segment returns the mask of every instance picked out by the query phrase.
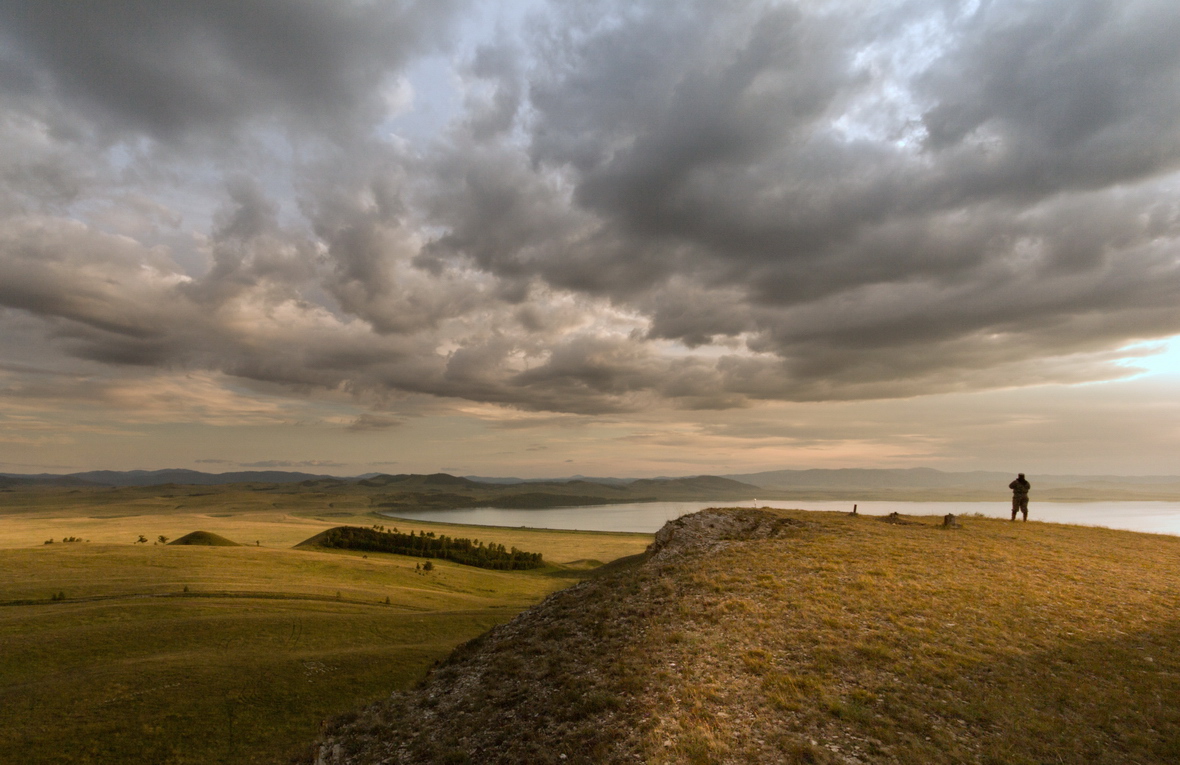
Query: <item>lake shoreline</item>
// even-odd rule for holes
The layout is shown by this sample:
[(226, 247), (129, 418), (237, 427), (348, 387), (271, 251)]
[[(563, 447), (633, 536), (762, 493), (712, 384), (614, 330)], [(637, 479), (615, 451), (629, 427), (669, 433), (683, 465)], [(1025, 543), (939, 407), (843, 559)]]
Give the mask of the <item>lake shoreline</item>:
[[(587, 531), (594, 532), (654, 533), (666, 523), (683, 515), (713, 507), (753, 507), (754, 499), (743, 502), (708, 501), (686, 502), (650, 502), (543, 509), (513, 510), (489, 507), (441, 510), (399, 510), (396, 515), (382, 512), (382, 516), (410, 521), (434, 521), (473, 526)], [(1160, 500), (1128, 501), (1056, 502), (1034, 500), (1030, 505), (1029, 521), (1099, 527), (1158, 534), (1180, 535), (1180, 502)], [(910, 516), (940, 516), (948, 514), (964, 517), (1010, 518), (1011, 509), (1008, 501), (929, 501), (865, 500), (854, 502), (839, 500), (799, 500), (796, 507), (793, 500), (758, 500), (758, 507), (848, 513), (856, 506), (859, 515), (884, 516), (894, 512)]]

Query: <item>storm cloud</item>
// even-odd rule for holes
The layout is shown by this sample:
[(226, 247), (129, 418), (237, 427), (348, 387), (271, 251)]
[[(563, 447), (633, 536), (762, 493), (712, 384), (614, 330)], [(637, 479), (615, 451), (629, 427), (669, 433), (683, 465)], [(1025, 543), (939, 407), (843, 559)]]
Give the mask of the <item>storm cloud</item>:
[[(862, 400), (1109, 379), (1129, 374), (1118, 349), (1180, 332), (1180, 7), (1172, 2), (1089, 0), (855, 3), (550, 1), (512, 30), (472, 36), (462, 22), (496, 4), (449, 2), (118, 2), (53, 4), (0, 1), (0, 322), (23, 363), (210, 372), (373, 403), (419, 394), (537, 410), (593, 415), (666, 406), (699, 410), (752, 406), (760, 401)], [(415, 69), (441, 57), (449, 62), (456, 107), (425, 134), (403, 130), (399, 118), (415, 110)], [(353, 432), (392, 429), (400, 419), (376, 413), (352, 421)]]
[(31, 1), (9, 0), (0, 4), (0, 29), (4, 44), (5, 91), (62, 101), (90, 127), (110, 129), (114, 141), (130, 130), (169, 140), (197, 132), (232, 131), (266, 119), (277, 119), (288, 129), (322, 129), (358, 122), (367, 125), (379, 103), (384, 78), (415, 56), (436, 47), (447, 22), (461, 4), (455, 0), (428, 2), (397, 0), (376, 3), (263, 0), (246, 4), (221, 0), (109, 0), (48, 4)]

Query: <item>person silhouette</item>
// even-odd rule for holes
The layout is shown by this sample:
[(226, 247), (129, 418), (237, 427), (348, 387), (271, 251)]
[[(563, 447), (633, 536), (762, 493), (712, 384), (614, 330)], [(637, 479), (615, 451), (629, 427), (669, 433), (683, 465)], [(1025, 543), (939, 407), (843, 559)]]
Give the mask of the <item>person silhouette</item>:
[(1012, 513), (1011, 520), (1015, 521), (1018, 510), (1023, 514), (1023, 521), (1027, 521), (1028, 513), (1028, 496), (1031, 485), (1026, 479), (1024, 473), (1019, 473), (1017, 478), (1009, 484), (1009, 488), (1013, 491), (1012, 504)]

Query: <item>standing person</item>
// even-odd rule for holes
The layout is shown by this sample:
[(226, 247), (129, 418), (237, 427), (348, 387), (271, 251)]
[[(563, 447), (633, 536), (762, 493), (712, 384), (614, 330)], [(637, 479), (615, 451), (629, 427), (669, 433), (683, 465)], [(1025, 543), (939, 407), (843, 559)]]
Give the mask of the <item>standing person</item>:
[(1018, 510), (1023, 514), (1023, 520), (1027, 522), (1028, 510), (1028, 496), (1031, 485), (1026, 479), (1024, 473), (1019, 473), (1017, 478), (1009, 484), (1009, 488), (1013, 491), (1012, 506), (1012, 515), (1011, 520), (1015, 521)]

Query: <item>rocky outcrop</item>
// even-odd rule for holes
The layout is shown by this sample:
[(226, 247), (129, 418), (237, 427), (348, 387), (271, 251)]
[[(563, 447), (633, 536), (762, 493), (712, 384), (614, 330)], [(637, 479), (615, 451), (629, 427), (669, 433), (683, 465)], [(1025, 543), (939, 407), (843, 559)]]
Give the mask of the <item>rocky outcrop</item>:
[(658, 659), (661, 649), (675, 639), (665, 634), (678, 606), (677, 585), (662, 573), (670, 567), (736, 542), (795, 533), (802, 524), (756, 509), (706, 510), (668, 523), (657, 535), (646, 556), (554, 594), (515, 619), (458, 648), (445, 663), (433, 669), (417, 689), (393, 694), (389, 699), (330, 723), (305, 762), (321, 765), (360, 765), (364, 763), (534, 763), (538, 765), (629, 763), (642, 762), (642, 738), (653, 717), (650, 691), (669, 662)]
[(730, 541), (772, 538), (796, 531), (804, 524), (800, 522), (755, 509), (738, 508), (723, 510), (708, 510), (684, 516), (667, 523), (657, 532), (648, 552), (656, 562), (675, 557), (720, 549)]

